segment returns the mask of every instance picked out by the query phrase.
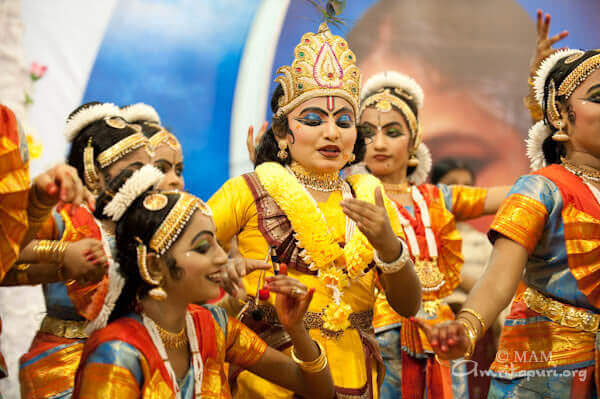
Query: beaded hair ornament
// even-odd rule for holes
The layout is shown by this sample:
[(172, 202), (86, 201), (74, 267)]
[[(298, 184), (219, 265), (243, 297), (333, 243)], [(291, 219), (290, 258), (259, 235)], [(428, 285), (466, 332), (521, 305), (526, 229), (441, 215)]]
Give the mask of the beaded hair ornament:
[(600, 50), (583, 51), (576, 49), (567, 49), (557, 51), (545, 59), (539, 67), (534, 80), (534, 87), (537, 101), (544, 112), (544, 119), (531, 126), (526, 142), (527, 148), (527, 155), (530, 161), (531, 170), (537, 170), (547, 165), (542, 148), (545, 139), (554, 134), (558, 136), (564, 125), (557, 105), (559, 97), (567, 101), (576, 89), (594, 72), (600, 68)]
[(275, 115), (276, 118), (285, 115), (300, 104), (315, 97), (342, 97), (351, 104), (356, 116), (358, 114), (360, 79), (360, 72), (356, 64), (356, 56), (349, 48), (347, 42), (341, 37), (331, 33), (326, 23), (322, 23), (317, 33), (306, 33), (302, 37), (294, 52), (294, 59), (291, 66), (281, 66), (276, 73), (283, 74), (274, 80), (282, 85), (284, 94), (279, 100), (279, 108)]
[(94, 194), (97, 195), (99, 191), (100, 177), (95, 162), (103, 169), (109, 166), (131, 152), (143, 146), (148, 147), (149, 141), (141, 132), (141, 126), (130, 124), (122, 117), (120, 109), (115, 105), (111, 103), (102, 103), (100, 104), (93, 104), (82, 109), (68, 118), (65, 129), (65, 135), (69, 142), (73, 142), (80, 133), (91, 124), (98, 121), (103, 120), (106, 125), (115, 129), (124, 129), (129, 127), (133, 129), (135, 133), (121, 140), (99, 154), (95, 157), (92, 137), (89, 139), (83, 154), (84, 178), (84, 182), (89, 190)]
[(432, 163), (431, 155), (427, 147), (422, 141), (422, 132), (418, 118), (406, 101), (414, 102), (418, 110), (422, 107), (424, 100), (424, 93), (419, 84), (412, 78), (395, 71), (384, 71), (369, 78), (363, 86), (361, 94), (360, 116), (368, 106), (374, 106), (379, 112), (388, 112), (395, 108), (399, 111), (405, 120), (409, 129), (412, 141), (410, 151), (409, 166), (415, 167), (414, 171), (407, 177), (410, 182), (417, 185), (424, 183), (431, 169)]
[(148, 195), (144, 198), (143, 205), (146, 210), (153, 212), (159, 211), (165, 208), (168, 203), (168, 198), (166, 194), (171, 193), (180, 194), (179, 198), (155, 232), (150, 240), (148, 247), (137, 237), (135, 238), (138, 243), (136, 248), (137, 254), (137, 259), (140, 275), (144, 281), (154, 287), (147, 293), (153, 298), (157, 300), (164, 300), (166, 297), (166, 292), (161, 288), (162, 278), (153, 278), (148, 269), (147, 260), (149, 247), (154, 256), (161, 256), (168, 250), (177, 239), (189, 221), (194, 212), (198, 210), (203, 214), (212, 218), (212, 212), (207, 204), (196, 197), (186, 193), (178, 192), (156, 192)]

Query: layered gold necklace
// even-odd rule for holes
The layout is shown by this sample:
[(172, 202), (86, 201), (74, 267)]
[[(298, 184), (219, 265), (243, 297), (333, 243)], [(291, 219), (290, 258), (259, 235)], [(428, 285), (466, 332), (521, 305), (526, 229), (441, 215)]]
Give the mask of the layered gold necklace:
[(176, 349), (177, 350), (181, 349), (187, 346), (189, 341), (186, 332), (185, 325), (179, 332), (175, 333), (170, 332), (166, 330), (156, 323), (155, 324), (157, 329), (160, 337), (163, 342), (165, 349), (170, 350)]
[(584, 168), (561, 156), (561, 161), (563, 166), (570, 172), (574, 174), (579, 177), (590, 180), (596, 182), (600, 182), (600, 171), (592, 169)]
[(399, 184), (387, 183), (383, 183), (384, 189), (387, 193), (398, 194), (406, 194), (410, 192), (410, 188), (409, 183), (405, 181), (405, 182)]
[(341, 190), (343, 182), (338, 172), (324, 173), (318, 173), (310, 171), (305, 168), (297, 162), (292, 162), (291, 166), (288, 168), (303, 186), (317, 191), (326, 192)]

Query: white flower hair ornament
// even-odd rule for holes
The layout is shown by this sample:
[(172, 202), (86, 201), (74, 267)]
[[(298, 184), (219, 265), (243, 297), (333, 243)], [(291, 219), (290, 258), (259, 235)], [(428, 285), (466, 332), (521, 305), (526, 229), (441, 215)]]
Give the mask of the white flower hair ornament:
[(130, 122), (141, 121), (145, 121), (152, 122), (160, 124), (160, 118), (155, 108), (147, 104), (143, 103), (138, 103), (130, 105), (121, 108), (121, 115), (126, 121)]
[(115, 222), (119, 221), (123, 215), (136, 198), (149, 189), (158, 185), (164, 176), (158, 169), (151, 165), (146, 165), (135, 172), (121, 187), (110, 202), (105, 207), (103, 214)]
[(552, 132), (546, 124), (544, 120), (539, 121), (530, 128), (528, 134), (528, 138), (525, 140), (526, 144), (526, 153), (529, 160), (531, 170), (537, 170), (547, 166), (546, 160), (542, 148), (543, 144), (547, 137), (551, 136)]
[(569, 56), (583, 53), (583, 51), (576, 49), (563, 49), (555, 52), (543, 60), (536, 72), (533, 83), (534, 83), (535, 96), (538, 103), (544, 109), (544, 98), (546, 82), (552, 69), (562, 59)]
[(424, 143), (420, 143), (416, 151), (415, 156), (419, 162), (415, 170), (411, 174), (407, 176), (407, 180), (411, 183), (415, 185), (420, 185), (426, 182), (432, 167), (432, 159), (431, 154), (428, 148)]
[(370, 77), (361, 89), (361, 102), (373, 94), (387, 87), (396, 89), (408, 96), (416, 105), (419, 110), (422, 107), (424, 102), (424, 93), (420, 85), (411, 77), (395, 71), (384, 71)]
[(121, 116), (119, 107), (112, 103), (101, 103), (99, 104), (94, 104), (86, 107), (78, 111), (70, 117), (68, 119), (66, 123), (64, 134), (68, 142), (72, 142), (83, 129), (94, 122), (108, 117), (117, 116)]

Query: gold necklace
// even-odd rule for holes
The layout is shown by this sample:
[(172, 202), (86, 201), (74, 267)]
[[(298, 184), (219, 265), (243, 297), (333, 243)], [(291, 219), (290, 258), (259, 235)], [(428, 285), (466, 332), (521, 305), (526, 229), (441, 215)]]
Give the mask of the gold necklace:
[(570, 172), (574, 174), (579, 177), (583, 178), (588, 179), (595, 182), (600, 182), (600, 171), (584, 168), (561, 156), (561, 161), (563, 166)]
[(342, 188), (343, 181), (339, 176), (339, 172), (321, 173), (317, 173), (309, 171), (297, 162), (292, 162), (289, 170), (293, 173), (300, 183), (306, 187), (313, 189), (317, 191), (328, 192), (339, 190)]
[(410, 188), (409, 183), (405, 181), (405, 182), (399, 184), (387, 183), (383, 183), (384, 189), (386, 192), (400, 194), (405, 194), (410, 192)]
[(176, 333), (173, 333), (162, 328), (159, 324), (155, 322), (160, 337), (166, 349), (181, 349), (188, 345), (188, 338), (185, 326), (182, 329), (182, 330)]

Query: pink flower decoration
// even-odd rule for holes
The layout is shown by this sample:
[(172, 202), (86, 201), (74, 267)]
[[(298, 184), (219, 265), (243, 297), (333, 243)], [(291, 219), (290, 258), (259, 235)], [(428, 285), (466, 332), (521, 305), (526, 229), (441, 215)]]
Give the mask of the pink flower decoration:
[(35, 81), (43, 77), (46, 72), (47, 68), (47, 66), (39, 64), (35, 62), (33, 62), (30, 69), (30, 76), (33, 81)]

